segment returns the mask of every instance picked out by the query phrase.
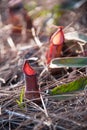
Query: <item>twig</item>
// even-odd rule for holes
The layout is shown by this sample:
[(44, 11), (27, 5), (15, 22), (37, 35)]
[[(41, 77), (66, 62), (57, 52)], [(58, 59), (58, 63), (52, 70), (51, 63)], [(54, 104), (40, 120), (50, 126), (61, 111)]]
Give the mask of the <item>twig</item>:
[(4, 83), (5, 83), (5, 80), (2, 78), (0, 78), (0, 81)]
[(2, 114), (1, 109), (1, 105), (0, 108), (0, 116)]
[(77, 42), (79, 45), (83, 54), (83, 56), (85, 56), (84, 47), (83, 48), (84, 42), (83, 44), (79, 42)]
[(42, 95), (40, 93), (40, 96), (42, 103), (44, 110), (45, 114), (47, 118), (49, 117), (48, 114), (44, 101)]
[(4, 111), (10, 115), (14, 115), (22, 118), (29, 119), (30, 120), (32, 118), (24, 114), (18, 113), (13, 111), (7, 110)]
[(11, 37), (9, 36), (7, 39), (7, 41), (13, 51), (16, 51), (16, 47)]
[(33, 28), (31, 29), (33, 37), (35, 41), (39, 48), (40, 46), (41, 48), (42, 44), (39, 39), (36, 35), (35, 33), (35, 29)]
[[(33, 102), (30, 103), (33, 104), (33, 105), (44, 113), (44, 111), (40, 106)], [(28, 99), (28, 101), (29, 101), (29, 100)]]
[(24, 118), (30, 120), (32, 120), (38, 123), (42, 122), (41, 121), (37, 119), (35, 119), (31, 117), (24, 114), (12, 111), (6, 109), (5, 112), (9, 114), (9, 115), (16, 116), (17, 116), (24, 119)]

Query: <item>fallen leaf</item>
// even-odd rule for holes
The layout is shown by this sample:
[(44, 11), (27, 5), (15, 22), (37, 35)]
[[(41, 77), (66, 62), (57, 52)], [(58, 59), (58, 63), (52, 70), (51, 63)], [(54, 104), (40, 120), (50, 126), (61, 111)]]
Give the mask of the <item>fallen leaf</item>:
[(86, 87), (87, 83), (87, 77), (81, 77), (71, 82), (58, 86), (52, 89), (50, 92), (51, 95), (55, 95), (60, 94), (69, 93), (77, 91), (82, 90)]
[(87, 43), (87, 36), (84, 34), (77, 32), (70, 32), (65, 34), (64, 35), (66, 40), (74, 40), (82, 42)]
[(87, 65), (87, 57), (66, 57), (62, 58), (54, 58), (51, 62), (49, 66), (49, 68), (57, 68), (70, 67), (74, 68), (79, 67), (77, 68), (82, 67), (86, 67)]

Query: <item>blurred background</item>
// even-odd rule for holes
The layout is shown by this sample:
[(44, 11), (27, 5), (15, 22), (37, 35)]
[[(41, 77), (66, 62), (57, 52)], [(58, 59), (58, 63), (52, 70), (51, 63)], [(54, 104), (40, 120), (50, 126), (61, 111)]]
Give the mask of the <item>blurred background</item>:
[[(45, 27), (45, 25), (51, 26), (49, 25), (52, 24), (53, 24), (66, 26), (70, 24), (72, 23), (70, 22), (73, 22), (72, 25), (76, 30), (83, 29), (84, 26), (87, 26), (87, 0), (60, 0), (62, 1), (58, 0), (43, 0), (45, 1), (39, 0), (25, 0), (24, 2), (23, 0), (24, 7), (29, 13), (30, 16), (34, 21), (35, 26), (40, 26), (38, 27), (42, 26)], [(0, 19), (1, 23), (0, 25), (2, 25), (2, 23), (6, 24), (6, 19), (8, 19), (8, 4), (9, 0), (0, 0)]]

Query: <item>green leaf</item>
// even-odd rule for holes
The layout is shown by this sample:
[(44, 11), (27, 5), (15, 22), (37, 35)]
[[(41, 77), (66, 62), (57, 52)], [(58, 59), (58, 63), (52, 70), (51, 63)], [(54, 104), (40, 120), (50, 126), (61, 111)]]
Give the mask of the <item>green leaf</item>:
[(65, 57), (63, 58), (54, 58), (51, 62), (49, 66), (49, 68), (58, 68), (69, 67), (76, 68), (83, 67), (87, 67), (87, 57)]
[(77, 96), (79, 94), (77, 93), (70, 94), (72, 93), (68, 94), (70, 93), (66, 94), (56, 94), (58, 95), (54, 94), (51, 94), (51, 92), (50, 92), (51, 96), (49, 97), (56, 100), (56, 99), (60, 100), (64, 100), (71, 99)]
[(19, 101), (18, 98), (16, 101), (18, 105), (20, 108), (24, 108), (25, 104), (23, 103), (24, 95), (24, 88), (22, 88), (20, 95)]
[(61, 6), (62, 9), (66, 10), (77, 9), (81, 7), (86, 1), (87, 0), (70, 0), (65, 2), (61, 5)]
[(24, 102), (23, 101), (24, 95), (24, 87), (21, 91), (20, 96), (20, 103)]
[(82, 42), (87, 43), (87, 35), (77, 32), (70, 32), (65, 34), (65, 39), (70, 40), (74, 40)]
[(61, 85), (54, 88), (50, 91), (50, 94), (53, 95), (61, 94), (74, 92), (80, 90), (82, 90), (86, 87), (87, 83), (87, 77), (80, 77), (80, 78), (66, 84)]
[(18, 100), (16, 100), (17, 103), (20, 107), (20, 101)]

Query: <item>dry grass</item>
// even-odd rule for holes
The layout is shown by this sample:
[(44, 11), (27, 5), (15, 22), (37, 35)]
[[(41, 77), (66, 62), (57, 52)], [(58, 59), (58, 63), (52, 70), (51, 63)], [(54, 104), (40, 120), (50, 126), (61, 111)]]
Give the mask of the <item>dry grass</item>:
[[(75, 94), (71, 94), (71, 98), (66, 95), (66, 98), (62, 96), (62, 99), (60, 98), (61, 96), (49, 96), (51, 95), (45, 93), (46, 90), (48, 90), (53, 87), (62, 83), (66, 83), (66, 81), (68, 82), (73, 80), (67, 76), (71, 74), (70, 72), (70, 74), (66, 73), (66, 74), (59, 78), (56, 77), (51, 75), (46, 68), (44, 61), (38, 54), (43, 55), (45, 54), (42, 50), (46, 49), (43, 45), (41, 49), (37, 48), (38, 49), (34, 50), (34, 54), (33, 56), (38, 56), (39, 59), (36, 64), (35, 62), (32, 64), (38, 73), (38, 80), (41, 91), (41, 95), (42, 105), (38, 105), (24, 98), (23, 101), (24, 107), (21, 108), (17, 103), (16, 100), (19, 99), (17, 100), (21, 99), (19, 97), (22, 89), (25, 85), (24, 77), (23, 76), (22, 67), (25, 60), (25, 55), (28, 54), (27, 47), (31, 44), (32, 51), (34, 48), (30, 42), (28, 46), (28, 43), (26, 49), (22, 50), (23, 51), (17, 50), (16, 53), (12, 51), (6, 43), (6, 49), (3, 48), (4, 53), (2, 57), (2, 61), (0, 63), (0, 80), (1, 84), (0, 93), (0, 107), (1, 111), (0, 116), (0, 129), (3, 130), (5, 129), (10, 130), (23, 130), (21, 129), (40, 130), (55, 130), (59, 129), (64, 130), (81, 130), (86, 129), (87, 125), (86, 120), (87, 116), (86, 118), (87, 109), (86, 111), (87, 103), (86, 95), (87, 91), (85, 90)], [(25, 44), (20, 43), (19, 45), (21, 48), (21, 44), (25, 48)], [(78, 74), (80, 75), (84, 75), (84, 72), (80, 73)]]
[[(8, 27), (6, 31), (4, 28), (0, 30), (0, 130), (87, 130), (87, 90), (79, 91), (78, 93), (74, 93), (69, 95), (68, 94), (62, 95), (58, 95), (52, 96), (46, 93), (48, 90), (58, 85), (69, 82), (75, 79), (79, 76), (83, 76), (83, 75), (87, 76), (85, 71), (81, 71), (81, 67), (79, 70), (76, 70), (78, 74), (74, 74), (73, 75), (74, 71), (73, 69), (71, 73), (67, 70), (66, 69), (66, 73), (62, 75), (58, 72), (56, 75), (52, 75), (48, 69), (46, 65), (45, 53), (47, 49), (47, 43), (41, 43), (40, 41), (38, 42), (42, 44), (40, 48), (37, 42), (40, 38), (33, 36), (33, 38), (28, 40), (26, 43), (21, 43), (21, 38), (16, 36), (14, 36), (15, 41), (11, 41), (7, 40), (9, 37), (12, 38), (10, 34), (10, 28)], [(20, 107), (16, 101), (17, 99), (20, 100), (20, 95), (22, 88), (25, 88), (25, 81), (22, 69), (25, 60), (31, 58), (36, 56), (37, 60), (30, 63), (31, 65), (37, 72), (38, 81), (39, 87), (41, 91), (40, 96), (42, 103), (43, 104), (38, 105), (24, 97)], [(72, 45), (72, 48), (70, 45), (70, 49), (77, 48), (77, 45), (76, 47)], [(15, 49), (12, 49), (14, 45)], [(11, 44), (8, 43), (10, 42)]]

